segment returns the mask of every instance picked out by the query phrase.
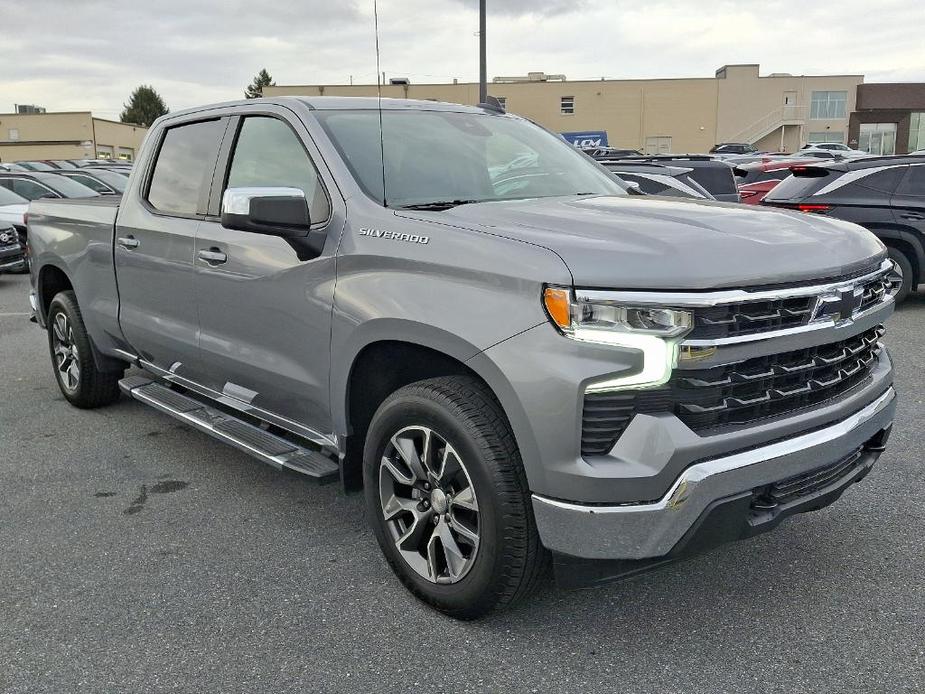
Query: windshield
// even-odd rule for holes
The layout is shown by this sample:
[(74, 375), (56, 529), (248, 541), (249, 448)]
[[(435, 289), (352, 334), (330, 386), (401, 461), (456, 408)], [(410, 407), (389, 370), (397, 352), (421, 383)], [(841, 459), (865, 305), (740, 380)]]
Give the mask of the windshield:
[(4, 187), (0, 186), (0, 206), (19, 204), (28, 204), (28, 200), (13, 192)]
[(462, 203), (582, 194), (625, 195), (625, 191), (606, 171), (562, 140), (540, 128), (519, 119), (485, 114), (414, 110), (404, 111), (386, 110), (382, 111), (382, 147), (385, 153), (385, 171), (381, 163), (379, 112), (374, 110), (316, 112), (317, 117), (365, 192), (378, 201), (385, 199), (388, 207), (426, 206), (430, 203)]

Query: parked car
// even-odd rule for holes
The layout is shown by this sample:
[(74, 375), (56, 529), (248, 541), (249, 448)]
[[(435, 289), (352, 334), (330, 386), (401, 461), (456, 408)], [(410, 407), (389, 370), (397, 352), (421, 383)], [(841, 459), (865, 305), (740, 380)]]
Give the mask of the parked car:
[(925, 164), (921, 157), (891, 156), (849, 160), (790, 168), (793, 175), (769, 191), (762, 204), (788, 208), (853, 222), (871, 230), (886, 246), (895, 268), (894, 281), (900, 286), (896, 299), (899, 303), (925, 279)]
[(731, 202), (740, 202), (738, 191), (732, 167), (723, 161), (715, 159), (706, 155), (647, 155), (627, 160), (639, 164), (647, 163), (692, 169), (689, 176), (707, 191), (718, 201)]
[(829, 151), (840, 155), (845, 158), (860, 157), (866, 157), (870, 155), (866, 152), (851, 148), (845, 144), (839, 143), (824, 142), (822, 143), (806, 143), (801, 149), (801, 151), (816, 150)]
[[(535, 587), (549, 556), (558, 580), (573, 586), (638, 573), (714, 545), (768, 531), (792, 514), (823, 508), (867, 474), (886, 445), (895, 410), (892, 370), (881, 327), (893, 308), (887, 253), (872, 233), (838, 220), (701, 201), (626, 195), (614, 176), (550, 132), (512, 114), (454, 104), (392, 99), (279, 97), (173, 112), (152, 124), (124, 195), (93, 200), (38, 200), (31, 203), (32, 305), (48, 336), (52, 369), (65, 399), (80, 408), (100, 407), (126, 394), (279, 468), (364, 489), (369, 523), (391, 568), (414, 595), (454, 617), (473, 618), (520, 599)], [(533, 164), (507, 168), (506, 158)], [(146, 371), (125, 377), (129, 365)]]
[(68, 161), (73, 164), (78, 168), (82, 168), (97, 165), (109, 166), (120, 160), (106, 159), (73, 159)]
[(736, 178), (741, 201), (746, 204), (759, 204), (770, 190), (790, 175), (790, 167), (796, 165), (806, 165), (806, 161), (799, 159), (789, 159), (787, 160), (774, 160), (738, 165), (732, 170)]
[(56, 173), (30, 171), (28, 172), (0, 172), (0, 187), (5, 188), (30, 201), (42, 198), (73, 198), (98, 197), (98, 193), (76, 181)]
[(16, 162), (21, 168), (28, 171), (49, 172), (54, 172), (57, 168), (43, 161), (20, 161)]
[(745, 155), (758, 153), (759, 151), (753, 144), (747, 143), (721, 143), (716, 145), (709, 150), (709, 154), (734, 155)]
[(690, 176), (694, 169), (687, 167), (678, 167), (649, 163), (637, 163), (632, 160), (624, 161), (605, 161), (598, 162), (624, 181), (635, 184), (641, 192), (650, 195), (657, 195), (673, 197), (684, 197), (713, 200), (715, 198)]
[(84, 185), (102, 195), (120, 195), (124, 192), (127, 182), (127, 177), (109, 170), (98, 167), (87, 167), (79, 170), (67, 171), (60, 171), (59, 174)]
[(69, 160), (44, 160), (44, 162), (58, 169), (69, 170), (76, 170), (78, 167)]
[(16, 229), (12, 224), (0, 220), (0, 274), (7, 273), (18, 273), (23, 271), (27, 267), (25, 252)]
[(18, 231), (24, 232), (26, 225), (26, 215), (28, 208), (29, 201), (21, 196), (4, 187), (0, 186), (0, 223), (7, 223), (15, 225)]
[(581, 151), (595, 159), (621, 159), (638, 156), (643, 156), (642, 152), (635, 149), (604, 147), (597, 147), (599, 148), (585, 149)]

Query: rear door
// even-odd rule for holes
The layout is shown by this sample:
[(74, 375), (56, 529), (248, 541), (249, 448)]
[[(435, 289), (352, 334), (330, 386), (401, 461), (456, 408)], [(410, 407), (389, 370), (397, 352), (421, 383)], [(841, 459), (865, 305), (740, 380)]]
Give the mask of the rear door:
[(921, 234), (925, 234), (925, 163), (911, 165), (896, 190), (892, 200), (893, 212), (898, 223), (915, 228)]
[(120, 303), (120, 323), (124, 336), (140, 356), (155, 366), (185, 376), (193, 372), (199, 357), (198, 342), (199, 323), (193, 283), (194, 244), (196, 232), (206, 210), (210, 185), (227, 119), (215, 118), (207, 120), (188, 122), (162, 130), (153, 160), (144, 173), (144, 182), (128, 201), (124, 201), (118, 217), (114, 255)]
[[(196, 241), (195, 286), (201, 330), (200, 343), (202, 366), (197, 381), (231, 399), (322, 433), (330, 431), (329, 397), (330, 337), (335, 270), (334, 249), (344, 221), (343, 200), (331, 195), (334, 182), (320, 178), (320, 159), (303, 124), (288, 109), (266, 105), (232, 119), (215, 179), (210, 216), (200, 227)], [(220, 202), (225, 188), (233, 188), (289, 187), (302, 189), (309, 203), (313, 229), (329, 231), (324, 251), (318, 257), (302, 260), (284, 238), (224, 228), (220, 220)]]

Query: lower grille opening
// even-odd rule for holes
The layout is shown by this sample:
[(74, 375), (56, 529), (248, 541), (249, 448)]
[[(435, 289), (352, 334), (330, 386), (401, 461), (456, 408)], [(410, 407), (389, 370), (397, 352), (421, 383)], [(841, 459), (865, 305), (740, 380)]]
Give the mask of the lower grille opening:
[(755, 490), (755, 497), (752, 503), (752, 510), (759, 513), (771, 511), (778, 507), (811, 495), (846, 477), (856, 469), (862, 460), (862, 448), (859, 448), (849, 455), (829, 465), (781, 481), (760, 489)]

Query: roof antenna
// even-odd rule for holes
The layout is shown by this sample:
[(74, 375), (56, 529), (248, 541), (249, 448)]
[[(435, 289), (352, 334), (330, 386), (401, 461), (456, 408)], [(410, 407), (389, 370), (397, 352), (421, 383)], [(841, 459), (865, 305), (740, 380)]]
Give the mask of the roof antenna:
[(378, 23), (378, 19), (377, 0), (373, 0), (374, 10), (375, 41), (376, 55), (377, 89), (377, 97), (380, 137), (380, 146), (382, 173), (383, 199), (383, 206), (387, 208), (386, 181), (383, 128), (383, 122), (381, 101), (382, 97), (381, 93), (382, 81), (380, 66), (379, 34)]

